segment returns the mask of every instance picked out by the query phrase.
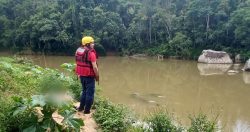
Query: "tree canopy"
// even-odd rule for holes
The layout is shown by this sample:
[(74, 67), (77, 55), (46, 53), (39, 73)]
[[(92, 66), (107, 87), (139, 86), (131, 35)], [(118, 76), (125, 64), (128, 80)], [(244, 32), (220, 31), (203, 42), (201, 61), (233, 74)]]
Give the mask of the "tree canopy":
[(44, 52), (60, 52), (68, 54), (72, 54), (79, 45), (83, 35), (93, 35), (99, 48), (123, 54), (146, 53), (152, 55), (159, 54), (163, 54), (167, 56), (196, 57), (204, 49), (225, 50), (233, 55), (239, 53), (246, 57), (250, 57), (250, 0), (45, 0), (41, 1), (37, 0), (0, 0), (0, 47), (5, 48), (10, 48), (16, 51), (27, 49)]

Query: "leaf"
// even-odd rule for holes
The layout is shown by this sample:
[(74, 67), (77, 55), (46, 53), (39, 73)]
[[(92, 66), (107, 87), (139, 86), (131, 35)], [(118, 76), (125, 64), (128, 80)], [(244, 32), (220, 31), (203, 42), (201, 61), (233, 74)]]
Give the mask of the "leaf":
[(14, 96), (12, 96), (13, 101), (17, 102), (21, 102), (22, 101), (22, 97)]
[(66, 110), (63, 114), (64, 117), (63, 124), (67, 124), (65, 125), (71, 127), (76, 130), (80, 129), (80, 127), (84, 125), (84, 124), (83, 120), (76, 118), (74, 118), (74, 111), (71, 112)]
[(50, 119), (45, 119), (47, 120), (43, 121), (43, 125), (41, 127), (46, 130), (46, 129), (50, 128), (54, 128), (52, 127), (56, 125), (55, 124), (54, 121)]
[(79, 127), (84, 125), (84, 124), (83, 120), (78, 118), (75, 118), (71, 119), (71, 124), (76, 128), (81, 128)]
[(34, 125), (31, 126), (23, 130), (23, 132), (36, 132), (36, 126)]
[(62, 68), (68, 71), (73, 71), (76, 65), (72, 63), (63, 63), (61, 66)]
[(34, 106), (43, 106), (41, 107), (45, 106), (46, 102), (45, 104), (45, 97), (41, 95), (35, 95), (33, 96), (32, 97), (32, 103), (31, 101), (33, 107)]
[(18, 107), (13, 113), (13, 116), (17, 116), (16, 115), (25, 111), (27, 107), (25, 106), (20, 106), (22, 107)]

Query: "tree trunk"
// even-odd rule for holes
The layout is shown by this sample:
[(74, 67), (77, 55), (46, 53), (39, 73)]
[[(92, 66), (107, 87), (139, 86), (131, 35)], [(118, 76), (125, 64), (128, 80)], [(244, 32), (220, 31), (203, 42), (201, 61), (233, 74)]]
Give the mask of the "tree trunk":
[(152, 18), (150, 16), (149, 23), (149, 42), (151, 45), (152, 37)]
[(210, 27), (209, 26), (210, 20), (210, 16), (211, 15), (207, 14), (207, 18), (206, 19), (207, 23), (206, 30), (206, 39), (208, 39), (208, 32)]
[[(208, 39), (208, 33), (210, 26), (210, 15), (208, 11), (207, 15), (206, 20), (207, 25), (206, 23), (206, 39)], [(210, 7), (210, 0), (208, 0), (208, 7)]]
[(169, 40), (170, 38), (171, 40), (171, 36), (168, 24), (164, 23), (165, 26), (167, 30)]

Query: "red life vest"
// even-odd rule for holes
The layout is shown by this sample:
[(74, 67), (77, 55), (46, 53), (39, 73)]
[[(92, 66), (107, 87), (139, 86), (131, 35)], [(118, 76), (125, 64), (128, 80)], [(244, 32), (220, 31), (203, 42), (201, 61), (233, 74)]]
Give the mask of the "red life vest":
[(90, 49), (81, 47), (79, 47), (76, 52), (75, 55), (76, 63), (76, 67), (75, 71), (77, 75), (83, 76), (87, 76), (94, 77), (95, 75), (91, 61), (89, 60), (89, 56), (91, 52), (94, 52), (96, 56), (96, 53), (94, 49)]

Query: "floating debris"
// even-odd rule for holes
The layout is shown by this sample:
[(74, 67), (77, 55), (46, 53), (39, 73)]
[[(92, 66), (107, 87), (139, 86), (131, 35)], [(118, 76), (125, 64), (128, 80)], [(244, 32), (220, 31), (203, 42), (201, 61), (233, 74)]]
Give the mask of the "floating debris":
[(147, 102), (152, 103), (156, 103), (156, 101), (150, 100)]
[[(146, 103), (155, 104), (157, 104), (157, 102), (153, 100), (149, 100), (139, 95), (141, 94), (137, 93), (134, 93), (132, 94), (131, 95), (131, 96), (139, 101)], [(156, 97), (157, 97), (157, 96), (156, 95)]]
[(234, 75), (240, 72), (235, 70), (234, 70), (230, 70), (226, 73), (228, 73), (228, 75)]
[(165, 98), (165, 96), (158, 94), (149, 94), (150, 96), (160, 98)]

